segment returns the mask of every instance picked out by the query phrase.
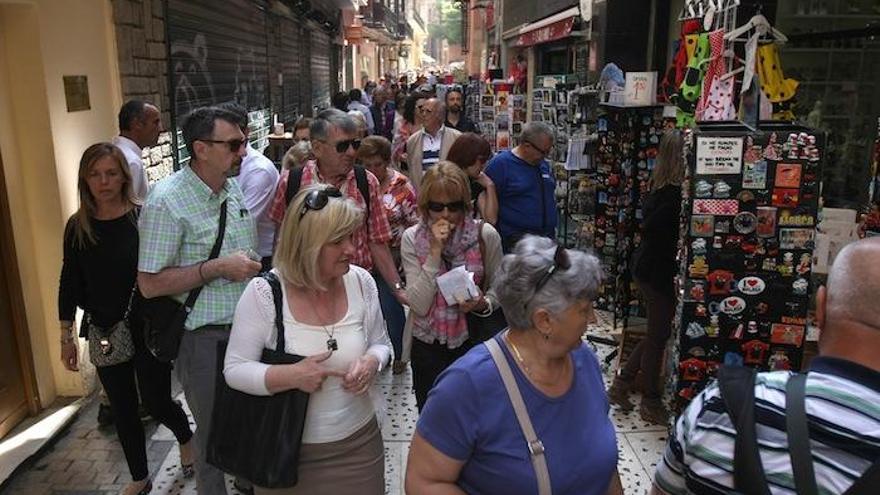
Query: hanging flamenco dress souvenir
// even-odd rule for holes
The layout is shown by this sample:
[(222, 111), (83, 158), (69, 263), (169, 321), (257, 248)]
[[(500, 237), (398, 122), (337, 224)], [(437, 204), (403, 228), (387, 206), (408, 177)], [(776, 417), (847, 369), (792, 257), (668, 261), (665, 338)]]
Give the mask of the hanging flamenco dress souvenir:
[[(784, 76), (779, 55), (777, 43), (767, 43), (758, 45), (757, 54), (758, 60), (757, 67), (761, 88), (771, 102), (777, 104), (787, 102), (795, 96), (799, 82)], [(794, 120), (794, 115), (790, 109), (776, 112), (772, 115), (775, 120)]]

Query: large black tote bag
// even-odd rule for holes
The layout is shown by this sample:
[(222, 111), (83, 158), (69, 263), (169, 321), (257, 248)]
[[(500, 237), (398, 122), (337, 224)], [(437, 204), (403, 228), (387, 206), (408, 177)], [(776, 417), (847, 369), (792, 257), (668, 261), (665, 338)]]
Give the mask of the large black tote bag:
[[(216, 395), (207, 449), (207, 461), (223, 471), (248, 480), (257, 486), (268, 488), (287, 488), (295, 486), (298, 480), (298, 462), (309, 397), (308, 393), (298, 390), (292, 390), (268, 396), (255, 396), (230, 388), (223, 376), (223, 365), (227, 343), (222, 341), (218, 346)], [(275, 322), (277, 341), (276, 349), (263, 349), (261, 362), (269, 364), (293, 364), (305, 357), (284, 353), (285, 342), (282, 318), (283, 303), (280, 282), (272, 272), (261, 275), (267, 280), (272, 288), (276, 311)]]

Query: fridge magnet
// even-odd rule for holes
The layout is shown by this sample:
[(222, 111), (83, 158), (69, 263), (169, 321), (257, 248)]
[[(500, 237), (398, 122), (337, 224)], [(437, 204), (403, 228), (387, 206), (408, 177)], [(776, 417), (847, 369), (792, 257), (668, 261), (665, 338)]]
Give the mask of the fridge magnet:
[(717, 220), (715, 223), (715, 232), (718, 233), (725, 234), (730, 233), (730, 220)]
[(725, 270), (713, 270), (706, 276), (708, 283), (710, 295), (729, 295), (734, 276), (732, 272)]
[(770, 134), (768, 145), (763, 149), (762, 157), (767, 160), (774, 161), (779, 161), (781, 158), (782, 149), (781, 144), (778, 143), (778, 138), (776, 132)]
[(762, 265), (762, 270), (764, 271), (773, 272), (777, 271), (777, 263), (775, 258), (764, 258)]
[(762, 151), (760, 146), (754, 145), (753, 136), (746, 136), (746, 147), (744, 155), (743, 160), (745, 164), (752, 164), (756, 162), (761, 159), (761, 153)]
[(742, 340), (743, 336), (744, 329), (744, 325), (740, 322), (732, 331), (728, 333), (728, 338), (731, 340)]
[(748, 164), (744, 167), (742, 183), (742, 187), (746, 189), (765, 189), (767, 185), (767, 175), (768, 165), (766, 161), (761, 160), (752, 164)]
[(708, 265), (706, 261), (705, 256), (695, 256), (693, 261), (689, 267), (689, 274), (691, 278), (705, 278), (708, 273)]
[(694, 254), (706, 254), (706, 240), (703, 238), (699, 238), (694, 240), (691, 244), (691, 249)]
[(680, 369), (682, 372), (682, 379), (686, 381), (698, 381), (702, 380), (706, 367), (706, 365), (701, 359), (691, 358), (680, 363)]
[(760, 294), (765, 290), (766, 286), (765, 282), (760, 278), (753, 276), (747, 276), (739, 280), (737, 287), (742, 294), (752, 296)]
[(719, 318), (717, 314), (710, 316), (710, 320), (708, 325), (706, 328), (706, 335), (712, 338), (718, 337), (720, 329), (719, 322)]
[(693, 214), (731, 216), (736, 215), (739, 211), (739, 202), (734, 199), (696, 199), (693, 203)]
[(744, 352), (744, 363), (748, 365), (758, 365), (764, 362), (766, 354), (769, 349), (770, 345), (759, 340), (752, 340), (742, 345), (742, 348)]
[[(800, 228), (784, 228), (780, 230), (780, 245), (781, 249), (792, 250), (813, 250), (814, 229)], [(791, 253), (786, 253), (786, 255), (791, 255)]]
[(748, 234), (755, 231), (757, 226), (758, 220), (755, 214), (750, 212), (739, 212), (734, 219), (734, 227), (737, 232), (741, 234)]
[(798, 205), (799, 201), (799, 189), (775, 188), (774, 187), (771, 199), (771, 205), (779, 207), (793, 207)]
[(738, 137), (714, 137), (698, 136), (697, 140), (696, 155), (696, 175), (703, 175), (740, 174), (742, 169), (743, 139)]
[(741, 209), (753, 207), (756, 200), (755, 194), (752, 191), (744, 190), (737, 194), (736, 198), (740, 201), (741, 205)]
[(797, 278), (792, 284), (792, 294), (798, 296), (802, 296), (807, 294), (809, 283), (806, 278)]
[(783, 254), (783, 259), (782, 264), (777, 266), (777, 270), (781, 276), (786, 277), (792, 276), (794, 271), (793, 257), (793, 253), (787, 252)]
[(807, 318), (803, 317), (796, 317), (782, 316), (780, 321), (784, 324), (792, 325), (796, 325), (807, 326)]
[(707, 310), (705, 305), (701, 303), (702, 304), (697, 304), (694, 310), (694, 313), (696, 317), (705, 317), (707, 314)]
[(776, 220), (777, 208), (771, 207), (757, 207), (757, 219), (756, 232), (759, 237), (774, 237), (776, 234)]
[(702, 280), (687, 280), (687, 288), (685, 292), (685, 301), (694, 302), (701, 302), (705, 300), (706, 286), (706, 282)]
[(776, 344), (792, 345), (799, 347), (802, 345), (805, 334), (805, 326), (796, 325), (780, 324), (777, 323), (772, 325), (770, 339), (771, 343)]
[(745, 300), (740, 297), (732, 296), (725, 299), (721, 301), (721, 311), (728, 315), (735, 315), (741, 313), (745, 310), (746, 305)]
[(771, 371), (786, 371), (791, 369), (791, 364), (790, 359), (787, 355), (783, 349), (774, 350), (768, 360), (768, 366)]
[(800, 275), (806, 275), (811, 270), (812, 258), (809, 253), (802, 253), (799, 260), (798, 264), (796, 268), (796, 272)]
[(714, 216), (710, 215), (695, 215), (691, 217), (691, 224), (690, 228), (692, 237), (712, 237), (714, 234)]
[(714, 198), (727, 198), (730, 196), (731, 188), (725, 181), (719, 181), (714, 184), (713, 193)]
[(779, 211), (779, 218), (778, 222), (779, 226), (788, 227), (786, 226), (803, 227), (813, 226), (815, 222), (815, 218), (809, 214), (799, 213), (798, 210), (784, 209)]
[(696, 198), (708, 198), (712, 196), (713, 187), (708, 181), (700, 180), (696, 182), (694, 194)]
[(686, 336), (692, 339), (700, 338), (706, 335), (706, 333), (701, 324), (695, 322), (691, 322), (687, 327), (685, 331)]
[(781, 163), (776, 165), (775, 186), (781, 188), (800, 188), (801, 172), (802, 169), (800, 164), (789, 164)]

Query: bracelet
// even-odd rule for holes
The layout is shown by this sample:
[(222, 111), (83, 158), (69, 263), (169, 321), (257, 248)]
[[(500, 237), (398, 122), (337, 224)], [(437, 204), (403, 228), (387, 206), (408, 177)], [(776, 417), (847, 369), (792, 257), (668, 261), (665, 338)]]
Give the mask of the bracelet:
[(199, 263), (198, 269), (198, 273), (200, 277), (201, 281), (203, 285), (207, 284), (207, 280), (205, 278), (203, 274), (203, 268), (204, 264), (208, 261), (203, 261)]

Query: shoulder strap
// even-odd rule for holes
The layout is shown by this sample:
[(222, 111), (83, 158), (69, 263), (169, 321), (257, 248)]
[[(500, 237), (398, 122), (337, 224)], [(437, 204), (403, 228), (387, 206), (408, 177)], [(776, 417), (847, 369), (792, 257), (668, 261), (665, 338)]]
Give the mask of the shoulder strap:
[(483, 237), (483, 233), (484, 221), (480, 220), (478, 227), (478, 240), (480, 252), (481, 262), (483, 263), (484, 275), (481, 280), (480, 288), (481, 292), (485, 293), (485, 285), (487, 277), (485, 276), (486, 268), (486, 250), (485, 241)]
[(283, 324), (283, 295), (280, 281), (274, 273), (270, 272), (266, 272), (260, 276), (265, 279), (269, 285), (272, 291), (275, 311), (276, 345), (276, 352), (285, 352), (285, 334)]
[(755, 372), (752, 368), (724, 366), (718, 371), (718, 382), (725, 407), (737, 432), (735, 443), (734, 466), (734, 486), (737, 491), (754, 495), (769, 495), (769, 489), (759, 454), (755, 422), (755, 399), (754, 394)]
[(843, 495), (867, 495), (876, 493), (877, 487), (880, 482), (880, 460), (878, 460), (865, 471), (859, 479), (857, 479)]
[[(222, 246), (225, 234), (227, 215), (227, 200), (224, 200), (220, 207), (220, 211), (218, 233), (210, 254), (207, 260), (209, 260), (217, 258)], [(191, 290), (184, 304), (185, 311), (189, 313), (193, 307), (201, 292), (204, 286), (200, 286)]]
[(790, 377), (786, 385), (786, 431), (796, 491), (799, 495), (818, 495), (818, 490), (815, 477), (810, 445), (809, 431), (805, 407), (807, 374), (796, 374)]
[(548, 468), (544, 454), (544, 446), (538, 438), (531, 422), (525, 405), (508, 362), (496, 339), (492, 338), (484, 342), (490, 353), (500, 374), (513, 407), (515, 414), (526, 440), (537, 479), (539, 495), (551, 495), (551, 486)]
[(371, 210), (371, 205), (369, 189), (369, 184), (366, 171), (364, 167), (355, 164), (354, 169), (356, 184), (358, 189), (365, 202), (365, 223), (367, 230), (368, 235), (369, 233), (369, 229)]
[(295, 167), (289, 170), (287, 186), (285, 192), (285, 206), (289, 206), (289, 205), (293, 198), (298, 192), (300, 188), (303, 171), (303, 167)]

